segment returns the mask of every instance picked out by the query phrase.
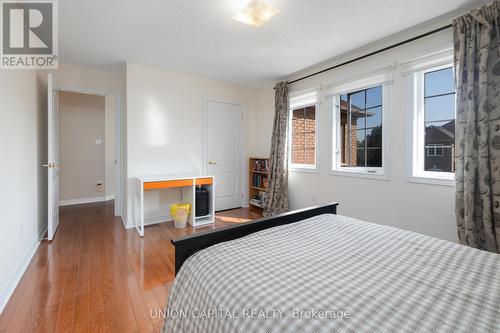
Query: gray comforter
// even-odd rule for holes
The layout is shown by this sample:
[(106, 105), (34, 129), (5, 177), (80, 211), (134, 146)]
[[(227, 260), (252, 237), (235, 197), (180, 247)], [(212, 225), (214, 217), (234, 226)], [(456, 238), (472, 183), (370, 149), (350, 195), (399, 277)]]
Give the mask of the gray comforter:
[(218, 244), (197, 253), (186, 261), (176, 278), (170, 293), (163, 332), (239, 332), (243, 333), (254, 332), (500, 332), (500, 256), (411, 232), (365, 222), (337, 215), (322, 215), (307, 220), (266, 230), (235, 240)]

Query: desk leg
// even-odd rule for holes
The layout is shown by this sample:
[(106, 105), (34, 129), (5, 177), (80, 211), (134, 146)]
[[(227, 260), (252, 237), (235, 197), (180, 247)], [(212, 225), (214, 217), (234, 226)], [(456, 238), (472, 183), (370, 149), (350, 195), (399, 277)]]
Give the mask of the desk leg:
[(144, 191), (143, 186), (140, 192), (140, 220), (139, 233), (142, 238), (144, 235)]

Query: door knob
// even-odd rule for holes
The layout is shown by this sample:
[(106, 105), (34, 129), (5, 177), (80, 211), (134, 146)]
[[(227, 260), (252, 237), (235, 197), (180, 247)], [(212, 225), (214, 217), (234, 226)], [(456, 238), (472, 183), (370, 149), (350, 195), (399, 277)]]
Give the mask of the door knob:
[(58, 164), (54, 163), (50, 163), (46, 164), (42, 164), (43, 167), (51, 168), (55, 168), (58, 167)]
[(210, 165), (214, 165), (217, 163), (213, 161), (208, 161), (208, 164)]

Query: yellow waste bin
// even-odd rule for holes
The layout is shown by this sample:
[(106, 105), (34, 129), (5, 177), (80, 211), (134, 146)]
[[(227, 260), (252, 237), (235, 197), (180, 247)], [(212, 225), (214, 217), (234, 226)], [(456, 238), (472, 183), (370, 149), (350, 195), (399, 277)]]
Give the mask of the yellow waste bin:
[(172, 204), (170, 208), (170, 213), (174, 218), (174, 223), (176, 228), (182, 228), (186, 227), (188, 216), (190, 212), (191, 205), (186, 203), (182, 203), (180, 204)]

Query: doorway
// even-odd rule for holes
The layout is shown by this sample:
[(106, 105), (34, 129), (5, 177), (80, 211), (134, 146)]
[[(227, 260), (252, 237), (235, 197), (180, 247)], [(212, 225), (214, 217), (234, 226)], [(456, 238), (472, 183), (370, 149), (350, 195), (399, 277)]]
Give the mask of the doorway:
[(107, 98), (103, 96), (73, 92), (59, 91), (59, 206), (67, 206), (102, 202), (114, 200), (114, 140), (115, 136), (114, 115), (114, 109)]
[[(53, 82), (53, 75), (49, 73), (47, 82), (48, 104), (48, 162), (44, 166), (48, 168), (48, 240), (52, 240), (57, 230), (59, 222), (59, 212), (60, 206), (64, 206), (109, 201), (114, 199), (114, 216), (121, 216), (122, 212), (121, 143), (122, 134), (121, 119), (121, 98), (119, 93), (72, 87), (55, 86)], [(98, 127), (89, 127), (95, 119), (100, 119)], [(94, 119), (86, 118), (85, 110), (89, 113), (94, 113)]]
[(243, 206), (244, 190), (243, 182), (244, 154), (244, 108), (242, 105), (231, 103), (212, 100), (206, 100), (205, 109), (204, 125), (205, 133), (204, 166), (205, 174), (215, 176), (215, 210), (218, 211), (238, 208)]

